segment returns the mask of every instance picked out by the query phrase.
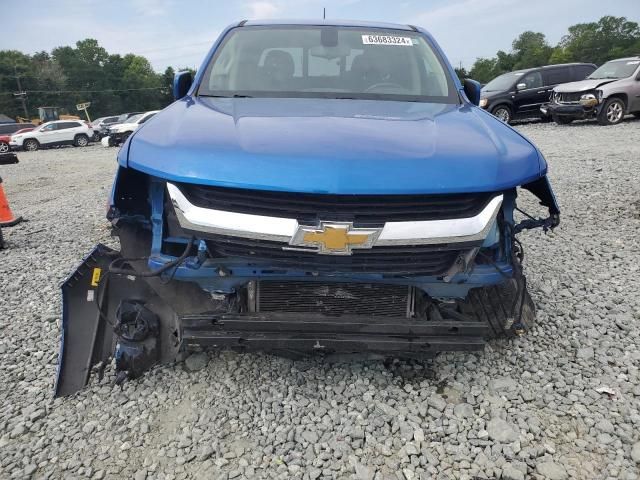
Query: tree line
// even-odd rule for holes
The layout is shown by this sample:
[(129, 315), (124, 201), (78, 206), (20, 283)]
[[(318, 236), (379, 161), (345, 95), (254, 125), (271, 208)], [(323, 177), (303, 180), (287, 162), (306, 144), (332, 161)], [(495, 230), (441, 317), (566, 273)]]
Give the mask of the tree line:
[(593, 63), (599, 66), (609, 60), (626, 56), (640, 55), (640, 26), (624, 17), (604, 16), (595, 22), (577, 24), (568, 28), (568, 32), (556, 46), (551, 46), (542, 32), (525, 31), (512, 42), (512, 52), (498, 51), (493, 58), (477, 58), (470, 70), (456, 69), (460, 78), (472, 78), (482, 83), (486, 83), (501, 74), (516, 70), (554, 64), (577, 62)]
[[(37, 117), (38, 106), (56, 106), (71, 114), (76, 113), (76, 103), (91, 102), (90, 113), (93, 118), (125, 112), (161, 109), (172, 101), (171, 87), (175, 69), (169, 67), (162, 73), (156, 73), (145, 56), (110, 54), (93, 38), (76, 42), (75, 47), (67, 46), (55, 48), (49, 53), (44, 51), (29, 55), (13, 50), (0, 50), (0, 112), (12, 117)], [(640, 54), (640, 26), (624, 17), (605, 16), (594, 22), (572, 25), (556, 46), (551, 46), (543, 33), (528, 31), (522, 33), (513, 41), (511, 53), (499, 50), (493, 58), (478, 58), (468, 72), (463, 68), (455, 69), (460, 78), (471, 78), (486, 83), (500, 74), (515, 70), (559, 63), (578, 62), (601, 64), (613, 58)]]
[[(39, 106), (61, 106), (62, 113), (77, 114), (76, 103), (91, 102), (89, 112), (92, 118), (132, 111), (144, 111), (163, 108), (172, 101), (171, 88), (174, 72), (170, 66), (161, 74), (155, 72), (147, 59), (143, 56), (131, 54), (124, 55), (110, 54), (94, 39), (85, 39), (76, 43), (75, 47), (67, 46), (55, 48), (50, 53), (43, 51), (30, 55), (12, 50), (0, 50), (0, 112), (14, 118), (18, 117), (37, 118)], [(15, 94), (25, 92), (24, 96)]]

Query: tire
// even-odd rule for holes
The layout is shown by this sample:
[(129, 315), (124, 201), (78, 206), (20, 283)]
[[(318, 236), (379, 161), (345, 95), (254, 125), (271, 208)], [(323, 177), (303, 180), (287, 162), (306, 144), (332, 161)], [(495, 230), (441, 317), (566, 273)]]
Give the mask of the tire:
[[(536, 320), (535, 306), (526, 287), (523, 275), (517, 280), (513, 278), (508, 280), (505, 284), (473, 289), (469, 291), (468, 300), (478, 319), (485, 322), (489, 327), (488, 339), (492, 339), (517, 336), (531, 330), (535, 326)], [(518, 325), (517, 321), (520, 315), (520, 308), (523, 312)], [(525, 289), (523, 293), (521, 287)]]
[(95, 142), (100, 142), (101, 138), (99, 133), (95, 132), (94, 133), (92, 137), (92, 141)]
[(634, 117), (638, 119), (640, 119), (640, 112), (633, 112)]
[(511, 109), (508, 105), (499, 105), (492, 109), (492, 114), (505, 123), (509, 124), (511, 122), (513, 115)]
[(556, 124), (562, 125), (566, 125), (571, 124), (574, 120), (573, 118), (562, 116), (554, 116), (553, 119)]
[(616, 96), (607, 100), (598, 115), (597, 119), (599, 124), (605, 126), (618, 124), (624, 119), (626, 107), (624, 101)]
[(84, 134), (80, 134), (75, 136), (73, 145), (77, 147), (84, 147), (88, 145), (89, 141), (89, 140), (88, 136)]
[(5, 142), (0, 142), (0, 154), (7, 153), (9, 153), (11, 149), (10, 148), (9, 144)]
[(120, 142), (120, 144), (124, 144), (129, 137), (132, 133), (133, 132), (125, 132), (124, 134), (123, 132)]
[(541, 123), (548, 123), (554, 120), (553, 119), (550, 115), (549, 115), (542, 115), (538, 118), (540, 118)]
[(38, 141), (34, 139), (31, 138), (26, 140), (23, 143), (23, 149), (26, 151), (37, 151), (40, 147), (40, 145)]

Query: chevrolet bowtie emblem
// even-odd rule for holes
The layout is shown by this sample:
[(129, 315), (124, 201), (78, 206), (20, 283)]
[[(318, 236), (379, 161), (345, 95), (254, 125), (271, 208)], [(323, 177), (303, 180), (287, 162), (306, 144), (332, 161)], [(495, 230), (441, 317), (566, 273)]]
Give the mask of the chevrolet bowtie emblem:
[(293, 246), (314, 248), (319, 254), (346, 255), (351, 255), (353, 249), (360, 248), (371, 248), (381, 233), (381, 229), (369, 228), (355, 228), (351, 222), (326, 222), (322, 221), (319, 227), (313, 227), (300, 225), (289, 243)]

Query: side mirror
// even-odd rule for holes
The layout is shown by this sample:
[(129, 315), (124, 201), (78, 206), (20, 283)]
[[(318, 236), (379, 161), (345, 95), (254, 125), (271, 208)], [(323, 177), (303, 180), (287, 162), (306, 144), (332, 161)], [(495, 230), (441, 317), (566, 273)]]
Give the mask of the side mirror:
[(516, 90), (523, 90), (527, 89), (527, 84), (525, 83), (518, 83), (516, 86)]
[(481, 91), (481, 87), (480, 83), (474, 80), (470, 79), (464, 79), (463, 84), (463, 88), (465, 93), (467, 97), (474, 105), (478, 106), (480, 101)]
[(193, 81), (191, 72), (187, 71), (182, 71), (176, 73), (174, 77), (173, 86), (173, 96), (176, 101), (184, 97), (188, 92), (191, 86)]

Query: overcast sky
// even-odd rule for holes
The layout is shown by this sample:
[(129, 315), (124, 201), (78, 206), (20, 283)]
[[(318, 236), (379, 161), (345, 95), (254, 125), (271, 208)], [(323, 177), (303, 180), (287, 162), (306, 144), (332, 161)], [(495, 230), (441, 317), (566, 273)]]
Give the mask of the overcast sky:
[[(93, 37), (111, 53), (134, 53), (146, 56), (158, 72), (170, 65), (176, 67), (197, 67), (213, 41), (224, 27), (233, 22), (248, 18), (321, 18), (323, 6), (327, 8), (327, 18), (345, 18), (415, 24), (425, 27), (434, 35), (453, 64), (469, 67), (477, 57), (493, 56), (498, 49), (510, 50), (512, 40), (524, 30), (542, 31), (552, 45), (559, 41), (569, 25), (596, 20), (604, 15), (623, 16), (640, 23), (640, 0), (372, 0), (59, 0), (48, 2), (37, 0), (11, 1), (11, 18), (3, 14), (0, 49), (15, 49), (30, 53), (42, 50), (50, 51), (57, 46), (72, 45), (78, 40)], [(1, 7), (10, 0), (0, 0)], [(3, 10), (7, 14), (7, 4)]]

